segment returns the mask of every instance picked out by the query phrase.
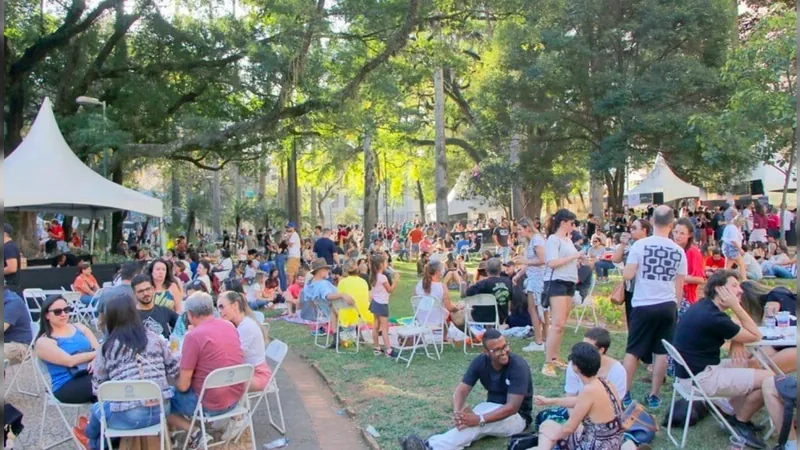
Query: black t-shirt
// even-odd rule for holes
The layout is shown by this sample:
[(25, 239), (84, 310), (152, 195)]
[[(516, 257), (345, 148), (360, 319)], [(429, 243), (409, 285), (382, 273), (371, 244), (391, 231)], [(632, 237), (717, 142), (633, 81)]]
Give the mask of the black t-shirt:
[(588, 238), (591, 238), (596, 232), (596, 224), (590, 221), (587, 221), (586, 228), (586, 234)]
[(770, 302), (775, 302), (780, 304), (780, 308), (779, 311), (787, 311), (794, 315), (796, 311), (796, 294), (785, 287), (780, 286), (771, 290), (764, 298), (764, 302), (763, 306)]
[(12, 274), (8, 274), (4, 275), (6, 285), (11, 286), (18, 286), (19, 282), (19, 272), (21, 269), (21, 255), (17, 244), (13, 241), (4, 242), (4, 268), (8, 266), (8, 261), (14, 259), (17, 261), (17, 271)]
[(627, 231), (627, 225), (626, 221), (624, 217), (619, 217), (615, 219), (614, 231), (620, 233)]
[(485, 353), (478, 356), (472, 361), (462, 379), (463, 384), (473, 387), (479, 379), (481, 384), (487, 391), (487, 402), (503, 405), (508, 401), (508, 394), (522, 395), (524, 399), (518, 412), (529, 426), (532, 421), (532, 407), (533, 385), (529, 365), (522, 357), (509, 352), (509, 362), (500, 372), (496, 371), (491, 363), (491, 358)]
[[(489, 294), (494, 295), (498, 303), (499, 321), (501, 324), (506, 322), (508, 314), (508, 304), (511, 299), (511, 294), (513, 289), (511, 279), (507, 277), (499, 276), (484, 279), (469, 287), (466, 292), (467, 297), (479, 294)], [(494, 308), (489, 306), (477, 306), (472, 310), (471, 315), (473, 319), (478, 322), (493, 322), (495, 318)]]
[[(693, 305), (683, 314), (677, 326), (673, 340), (673, 345), (682, 356), (690, 369), (694, 374), (698, 374), (710, 366), (718, 365), (720, 361), (720, 350), (725, 341), (735, 336), (741, 328), (736, 324), (708, 298), (704, 298)], [(689, 374), (681, 366), (676, 364), (676, 377), (681, 378), (689, 378)]]
[(157, 305), (154, 305), (153, 309), (149, 310), (138, 310), (140, 317), (145, 328), (168, 339), (177, 322), (179, 315), (175, 312), (165, 307)]
[(320, 258), (324, 258), (327, 264), (332, 265), (334, 264), (334, 254), (337, 250), (335, 243), (329, 238), (322, 237), (315, 242), (313, 248), (313, 252)]
[(510, 232), (508, 228), (498, 226), (493, 230), (493, 235), (496, 236), (499, 243), (499, 246), (503, 247), (507, 247), (509, 239)]

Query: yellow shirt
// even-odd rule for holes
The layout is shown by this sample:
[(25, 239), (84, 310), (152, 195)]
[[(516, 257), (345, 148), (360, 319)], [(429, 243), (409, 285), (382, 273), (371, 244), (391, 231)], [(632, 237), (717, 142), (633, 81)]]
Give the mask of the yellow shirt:
[[(338, 292), (349, 294), (354, 300), (357, 309), (361, 316), (367, 324), (372, 324), (374, 320), (373, 314), (369, 310), (369, 305), (370, 301), (368, 283), (358, 276), (347, 276), (339, 281), (337, 288)], [(340, 326), (347, 327), (355, 325), (358, 318), (354, 310), (345, 310), (340, 314), (339, 321)]]

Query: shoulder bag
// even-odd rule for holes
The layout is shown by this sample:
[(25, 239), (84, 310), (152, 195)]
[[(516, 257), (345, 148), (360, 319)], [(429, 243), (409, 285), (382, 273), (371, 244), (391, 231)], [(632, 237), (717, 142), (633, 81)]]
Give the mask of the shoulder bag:
[(625, 303), (625, 281), (622, 281), (615, 286), (612, 291), (610, 295), (610, 300), (613, 304), (617, 305), (621, 305)]
[[(540, 302), (543, 309), (546, 309), (550, 307), (550, 292), (552, 284), (552, 281), (555, 269), (551, 267), (551, 274), (550, 278), (546, 284), (546, 289), (544, 289), (542, 293)], [(558, 252), (559, 257), (560, 255), (561, 243), (559, 243)], [(545, 267), (547, 267), (547, 263), (545, 263)]]

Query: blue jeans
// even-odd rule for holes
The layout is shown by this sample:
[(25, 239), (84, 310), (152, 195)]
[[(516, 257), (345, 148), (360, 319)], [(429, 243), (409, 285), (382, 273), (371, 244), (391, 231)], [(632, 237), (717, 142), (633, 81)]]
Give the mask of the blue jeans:
[(499, 247), (499, 252), (501, 256), (502, 260), (503, 263), (508, 262), (509, 255), (510, 251), (510, 247), (506, 246), (507, 247)]
[[(174, 395), (170, 401), (170, 408), (173, 414), (178, 414), (189, 417), (193, 416), (196, 407), (200, 396), (191, 389), (185, 392), (180, 392), (173, 388)], [(232, 410), (236, 405), (235, 403), (228, 408), (220, 410), (211, 410), (204, 408), (205, 415), (210, 416), (215, 416), (223, 414)]]
[(263, 300), (257, 300), (255, 301), (249, 301), (248, 303), (251, 309), (255, 311), (256, 310), (258, 310), (262, 308), (268, 304), (269, 303)]
[(285, 254), (280, 254), (275, 256), (275, 263), (278, 271), (279, 279), (281, 290), (285, 290), (287, 287), (287, 282), (285, 268), (287, 257)]
[(764, 264), (762, 267), (764, 276), (774, 276), (781, 279), (789, 279), (794, 278), (790, 270), (782, 266), (777, 265), (773, 264)]
[(91, 304), (93, 297), (94, 296), (90, 295), (83, 294), (80, 296), (80, 300), (82, 304), (87, 305)]
[[(142, 406), (125, 411), (111, 412), (111, 402), (105, 402), (103, 405), (105, 412), (107, 427), (115, 429), (128, 430), (132, 430), (144, 428), (158, 424), (160, 420), (160, 406), (154, 406), (150, 407)], [(100, 450), (101, 434), (101, 422), (100, 403), (95, 403), (91, 408), (89, 421), (85, 433), (89, 440), (90, 450)], [(169, 403), (165, 403), (165, 415), (169, 413)]]
[(604, 260), (600, 260), (595, 262), (595, 270), (598, 277), (608, 278), (609, 274), (609, 270), (615, 269), (615, 265), (612, 262)]

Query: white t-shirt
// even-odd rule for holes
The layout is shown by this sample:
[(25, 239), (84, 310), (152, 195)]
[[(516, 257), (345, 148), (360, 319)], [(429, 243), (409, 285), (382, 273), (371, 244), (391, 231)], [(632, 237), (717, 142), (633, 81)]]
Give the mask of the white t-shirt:
[(791, 231), (791, 223), (795, 216), (792, 212), (787, 209), (787, 210), (784, 211), (783, 217), (781, 222), (783, 227), (784, 232), (785, 231)]
[(196, 280), (200, 280), (205, 286), (207, 290), (207, 292), (211, 293), (212, 291), (212, 284), (209, 276), (207, 275), (199, 275), (195, 277)]
[(732, 224), (728, 224), (724, 229), (722, 237), (722, 241), (731, 245), (735, 245), (738, 243), (740, 246), (744, 237), (738, 227)]
[[(546, 247), (546, 242), (544, 238), (540, 233), (535, 233), (532, 237), (530, 242), (526, 250), (526, 254), (525, 256), (527, 260), (536, 260), (537, 256), (535, 250), (536, 247)], [(544, 280), (545, 265), (535, 266), (528, 265), (526, 271), (526, 276), (530, 279)]]
[[(578, 253), (578, 251), (569, 237), (563, 239), (554, 234), (548, 237), (545, 246), (545, 258), (548, 263), (553, 260), (568, 257)], [(576, 283), (578, 282), (578, 264), (576, 259), (554, 269), (546, 268), (543, 281), (550, 281), (552, 275), (552, 280), (559, 280)]]
[(637, 264), (637, 268), (632, 306), (648, 306), (672, 301), (676, 301), (675, 281), (678, 275), (686, 276), (687, 272), (687, 260), (684, 249), (671, 240), (660, 236), (651, 236), (635, 242), (630, 248), (626, 264)]
[[(619, 361), (615, 361), (610, 368), (606, 378), (609, 383), (615, 387), (619, 399), (623, 398), (627, 391), (627, 374), (623, 366)], [(571, 361), (566, 370), (566, 376), (564, 390), (567, 395), (577, 396), (582, 390), (584, 385), (581, 379), (573, 369)]]
[(417, 284), (415, 288), (415, 295), (419, 296), (423, 296), (428, 295), (433, 297), (443, 302), (444, 292), (444, 288), (442, 282), (432, 282), (431, 284), (430, 293), (425, 293), (423, 287), (423, 283), (421, 279)]
[(217, 272), (217, 276), (220, 281), (225, 281), (228, 277), (230, 273), (233, 268), (233, 263), (231, 258), (226, 258), (221, 261), (220, 265), (223, 270)]
[(265, 362), (265, 352), (266, 348), (263, 334), (259, 325), (256, 321), (249, 317), (245, 317), (237, 327), (237, 331), (239, 335), (240, 342), (244, 357), (244, 363), (256, 366)]
[(290, 234), (290, 235), (287, 241), (288, 247), (288, 258), (301, 258), (301, 241), (298, 233), (295, 231)]
[(752, 232), (754, 223), (752, 211), (748, 208), (744, 208), (746, 209), (743, 209), (742, 214), (745, 220), (744, 225), (744, 229)]
[(748, 277), (755, 276), (755, 278), (752, 278), (758, 280), (762, 278), (762, 271), (760, 263), (755, 259), (753, 255), (746, 251), (743, 256), (743, 262), (745, 266)]

